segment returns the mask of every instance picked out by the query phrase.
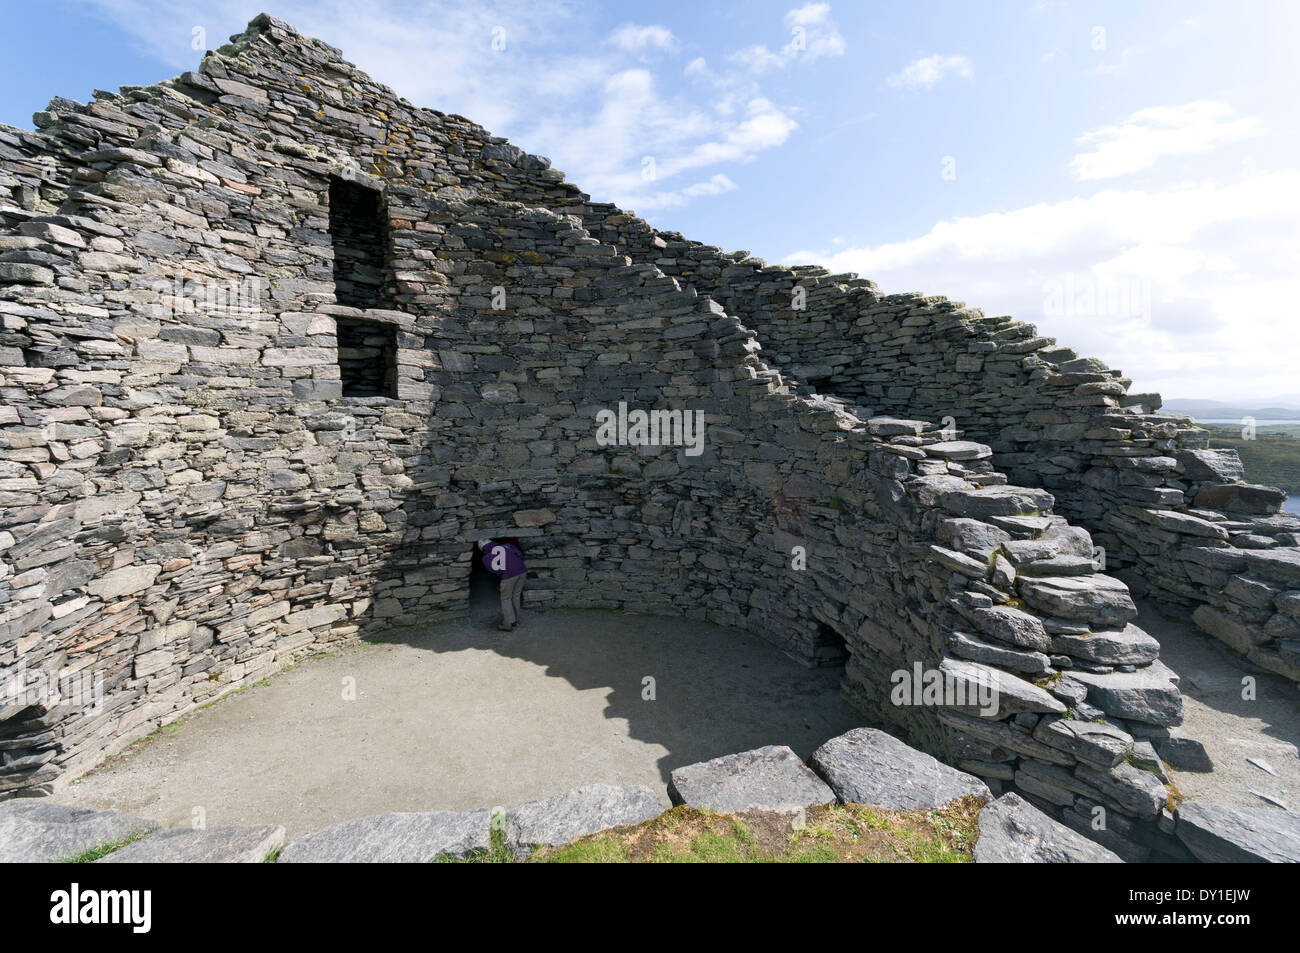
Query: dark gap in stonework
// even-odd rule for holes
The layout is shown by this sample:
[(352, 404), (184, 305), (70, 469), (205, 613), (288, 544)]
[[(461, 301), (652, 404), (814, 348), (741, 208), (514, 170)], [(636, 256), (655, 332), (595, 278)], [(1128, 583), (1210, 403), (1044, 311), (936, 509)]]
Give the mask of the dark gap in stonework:
[[(482, 552), (477, 542), (473, 546), (468, 584), (471, 615), (477, 618), (484, 616), (488, 611), (495, 612), (499, 607), (499, 595), (500, 581), (498, 577), (484, 566), (482, 560)], [(520, 550), (526, 562), (528, 557), (524, 552), (522, 543), (517, 537), (495, 537), (496, 542), (509, 544)], [(527, 579), (536, 579), (536, 573), (528, 572)]]
[(382, 196), (377, 190), (331, 177), (329, 189), (329, 226), (334, 255), (333, 268), (336, 300), (339, 304), (359, 308), (393, 308), (394, 283), (389, 226)]
[(384, 323), (351, 318), (338, 317), (336, 321), (338, 360), (344, 397), (397, 397), (396, 326)]
[(477, 616), (497, 605), (499, 588), (498, 579), (482, 563), (482, 551), (476, 542), (473, 547), (470, 572), (468, 582), (471, 611), (473, 615)]
[(845, 638), (831, 626), (826, 623), (818, 621), (817, 626), (817, 637), (813, 649), (813, 656), (815, 664), (819, 666), (826, 666), (843, 664), (847, 661), (849, 654)]

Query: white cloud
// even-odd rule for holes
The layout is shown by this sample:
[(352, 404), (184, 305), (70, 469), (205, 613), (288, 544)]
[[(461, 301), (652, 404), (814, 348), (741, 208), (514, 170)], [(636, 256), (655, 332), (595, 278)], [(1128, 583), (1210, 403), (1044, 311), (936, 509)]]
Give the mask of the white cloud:
[(671, 52), (678, 48), (678, 40), (669, 28), (659, 25), (646, 25), (624, 24), (610, 33), (609, 42), (626, 52), (638, 54), (651, 50)]
[(1207, 152), (1218, 146), (1248, 138), (1262, 132), (1257, 120), (1249, 117), (1234, 118), (1234, 110), (1226, 103), (1207, 100), (1199, 100), (1179, 106), (1146, 108), (1136, 112), (1119, 124), (1104, 126), (1080, 136), (1077, 141), (1092, 148), (1075, 156), (1069, 167), (1077, 179), (1086, 180), (1115, 177), (1151, 168), (1161, 159), (1168, 156), (1182, 156)]
[(965, 79), (973, 76), (973, 64), (968, 57), (959, 55), (945, 56), (936, 54), (916, 60), (897, 73), (888, 77), (886, 81), (887, 85), (894, 88), (929, 88), (951, 74)]
[[(435, 4), (412, 4), (404, 0), (375, 0), (367, 5), (281, 0), (275, 12), (305, 33), (340, 47), (349, 60), (414, 103), (468, 117), (530, 151), (549, 156), (568, 177), (594, 196), (645, 213), (737, 189), (725, 167), (755, 161), (764, 151), (782, 146), (796, 127), (795, 108), (775, 102), (759, 85), (759, 75), (769, 69), (841, 54), (845, 46), (826, 3), (811, 3), (788, 11), (783, 18), (792, 40), (778, 51), (748, 52), (734, 60), (721, 50), (716, 71), (701, 56), (691, 60), (679, 77), (677, 64), (660, 68), (651, 61), (680, 50), (682, 43), (667, 24), (626, 23), (597, 36), (580, 9), (567, 0), (442, 0)], [(195, 69), (201, 53), (190, 48), (191, 27), (203, 24), (213, 49), (260, 12), (262, 0), (88, 0), (99, 12), (176, 70)], [(644, 176), (644, 157), (653, 157), (654, 178)], [(627, 69), (629, 54), (641, 60), (638, 68)], [(493, 49), (496, 37), (505, 38), (504, 50)]]
[(831, 16), (831, 6), (827, 3), (809, 3), (801, 7), (790, 10), (783, 16), (783, 22), (791, 37), (789, 42), (775, 51), (762, 44), (750, 45), (727, 55), (729, 62), (755, 75), (785, 68), (801, 59), (810, 61), (825, 57), (841, 56), (846, 50), (846, 41)]
[[(1098, 356), (1134, 377), (1136, 390), (1156, 389), (1169, 396), (1236, 397), (1293, 391), (1300, 355), (1294, 334), (1294, 302), (1300, 299), (1300, 171), (1257, 173), (1230, 184), (1188, 183), (1156, 191), (1107, 190), (1085, 197), (940, 222), (920, 237), (872, 246), (792, 254), (787, 261), (816, 261), (835, 272), (854, 271), (877, 282), (885, 293), (912, 291), (947, 295), (993, 314), (1012, 314), (1085, 355)], [(1064, 290), (1071, 298), (1064, 310), (1053, 296)], [(1086, 303), (1093, 292), (1099, 302), (1109, 297), (1110, 307)]]

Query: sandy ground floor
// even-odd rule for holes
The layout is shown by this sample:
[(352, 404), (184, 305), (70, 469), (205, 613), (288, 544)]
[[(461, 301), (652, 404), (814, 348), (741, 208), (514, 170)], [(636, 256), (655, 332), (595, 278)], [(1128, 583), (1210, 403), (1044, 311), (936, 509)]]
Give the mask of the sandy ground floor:
[[(1255, 668), (1215, 639), (1183, 623), (1163, 618), (1150, 604), (1140, 604), (1140, 625), (1161, 643), (1161, 660), (1179, 675), (1184, 702), (1183, 730), (1203, 743), (1215, 766), (1211, 773), (1175, 772), (1174, 783), (1190, 799), (1246, 807), (1276, 806), (1258, 795), (1264, 794), (1285, 804), (1289, 810), (1300, 811), (1300, 685)], [(1254, 678), (1253, 685), (1242, 683), (1246, 677)]]
[(58, 801), (140, 814), (168, 825), (188, 825), (199, 808), (207, 825), (281, 823), (291, 838), (341, 820), (390, 811), (460, 810), (504, 805), (560, 793), (587, 783), (646, 784), (662, 793), (672, 768), (768, 744), (787, 744), (805, 758), (822, 742), (860, 724), (838, 693), (841, 668), (807, 669), (755, 636), (696, 622), (595, 611), (525, 612), (523, 623), (509, 634), (492, 627), (493, 595), (478, 593), (470, 621), (442, 624), (399, 640), (307, 660), (261, 686), (254, 686), (197, 712), (120, 755), (59, 793)]
[[(58, 800), (147, 816), (167, 826), (187, 825), (200, 809), (208, 825), (282, 823), (292, 838), (335, 822), (375, 813), (502, 806), (562, 792), (587, 783), (646, 784), (662, 793), (670, 771), (678, 766), (767, 744), (787, 744), (805, 759), (820, 743), (861, 723), (839, 696), (840, 668), (807, 670), (755, 636), (700, 623), (597, 611), (530, 612), (515, 632), (502, 633), (492, 626), (493, 594), (479, 591), (470, 620), (429, 627), (401, 639), (307, 660), (264, 685), (248, 688), (163, 730), (66, 788)], [(1216, 765), (1212, 773), (1175, 773), (1176, 785), (1190, 798), (1254, 807), (1268, 806), (1258, 792), (1300, 808), (1300, 692), (1286, 680), (1255, 672), (1215, 641), (1144, 606), (1141, 623), (1162, 642), (1162, 657), (1182, 678), (1188, 732), (1203, 741)], [(1243, 698), (1242, 677), (1256, 675), (1255, 698)]]

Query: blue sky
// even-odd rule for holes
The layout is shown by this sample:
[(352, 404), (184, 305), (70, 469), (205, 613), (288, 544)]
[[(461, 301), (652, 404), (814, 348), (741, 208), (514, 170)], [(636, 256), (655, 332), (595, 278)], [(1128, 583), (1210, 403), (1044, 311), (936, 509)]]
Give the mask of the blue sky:
[(464, 114), (529, 151), (547, 155), (583, 189), (696, 239), (786, 263), (816, 262), (868, 276), (888, 292), (920, 290), (1035, 322), (1045, 334), (1126, 370), (1139, 390), (1230, 400), (1300, 396), (1296, 302), (1300, 301), (1300, 74), (1293, 43), (1300, 34), (1300, 3), (858, 2), (575, 3), (529, 0), (331, 3), (150, 0), (71, 1), (6, 5), (7, 30), (0, 40), (0, 122), (26, 127), (53, 94), (85, 101), (93, 89), (159, 81), (198, 64), (195, 33), (213, 49), (264, 8), (343, 49), (348, 58), (417, 104)]

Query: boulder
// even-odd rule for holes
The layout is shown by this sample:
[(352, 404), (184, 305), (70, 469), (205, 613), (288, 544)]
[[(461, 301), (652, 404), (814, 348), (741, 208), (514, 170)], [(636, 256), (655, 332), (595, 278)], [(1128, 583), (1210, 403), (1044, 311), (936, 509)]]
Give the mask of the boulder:
[(0, 862), (53, 862), (74, 858), (90, 850), (125, 840), (140, 833), (154, 830), (159, 826), (154, 821), (117, 813), (63, 805), (39, 799), (18, 798), (0, 802)]
[(201, 830), (182, 828), (159, 831), (101, 858), (98, 863), (261, 863), (284, 842), (285, 830), (281, 826), (264, 825), (248, 827), (217, 827)]
[(924, 810), (939, 808), (958, 798), (975, 795), (987, 802), (993, 800), (988, 786), (978, 778), (955, 769), (881, 731), (870, 728), (859, 728), (827, 741), (812, 754), (809, 764), (827, 783), (840, 801), (891, 809)]
[(1242, 808), (1188, 801), (1180, 806), (1176, 815), (1176, 834), (1198, 860), (1205, 862), (1273, 862), (1300, 863), (1300, 814), (1272, 808)]
[(526, 857), (537, 847), (563, 845), (583, 836), (616, 826), (637, 824), (658, 816), (664, 809), (656, 792), (645, 786), (620, 787), (604, 784), (593, 784), (559, 795), (514, 806), (507, 810), (505, 829), (506, 842), (512, 853), (519, 857)]
[(795, 810), (836, 801), (835, 793), (786, 746), (767, 746), (682, 767), (671, 772), (668, 793), (674, 804), (683, 804), (722, 813), (736, 813), (752, 809), (769, 810)]
[(1119, 856), (1049, 817), (1015, 794), (1009, 792), (984, 808), (978, 816), (979, 835), (974, 850), (974, 860), (978, 863), (1122, 863)]
[(490, 847), (490, 812), (485, 809), (468, 812), (385, 813), (340, 823), (307, 835), (285, 847), (277, 859), (282, 863), (318, 863), (341, 862), (384, 863), (426, 863), (441, 855), (463, 857), (475, 851), (485, 851)]

